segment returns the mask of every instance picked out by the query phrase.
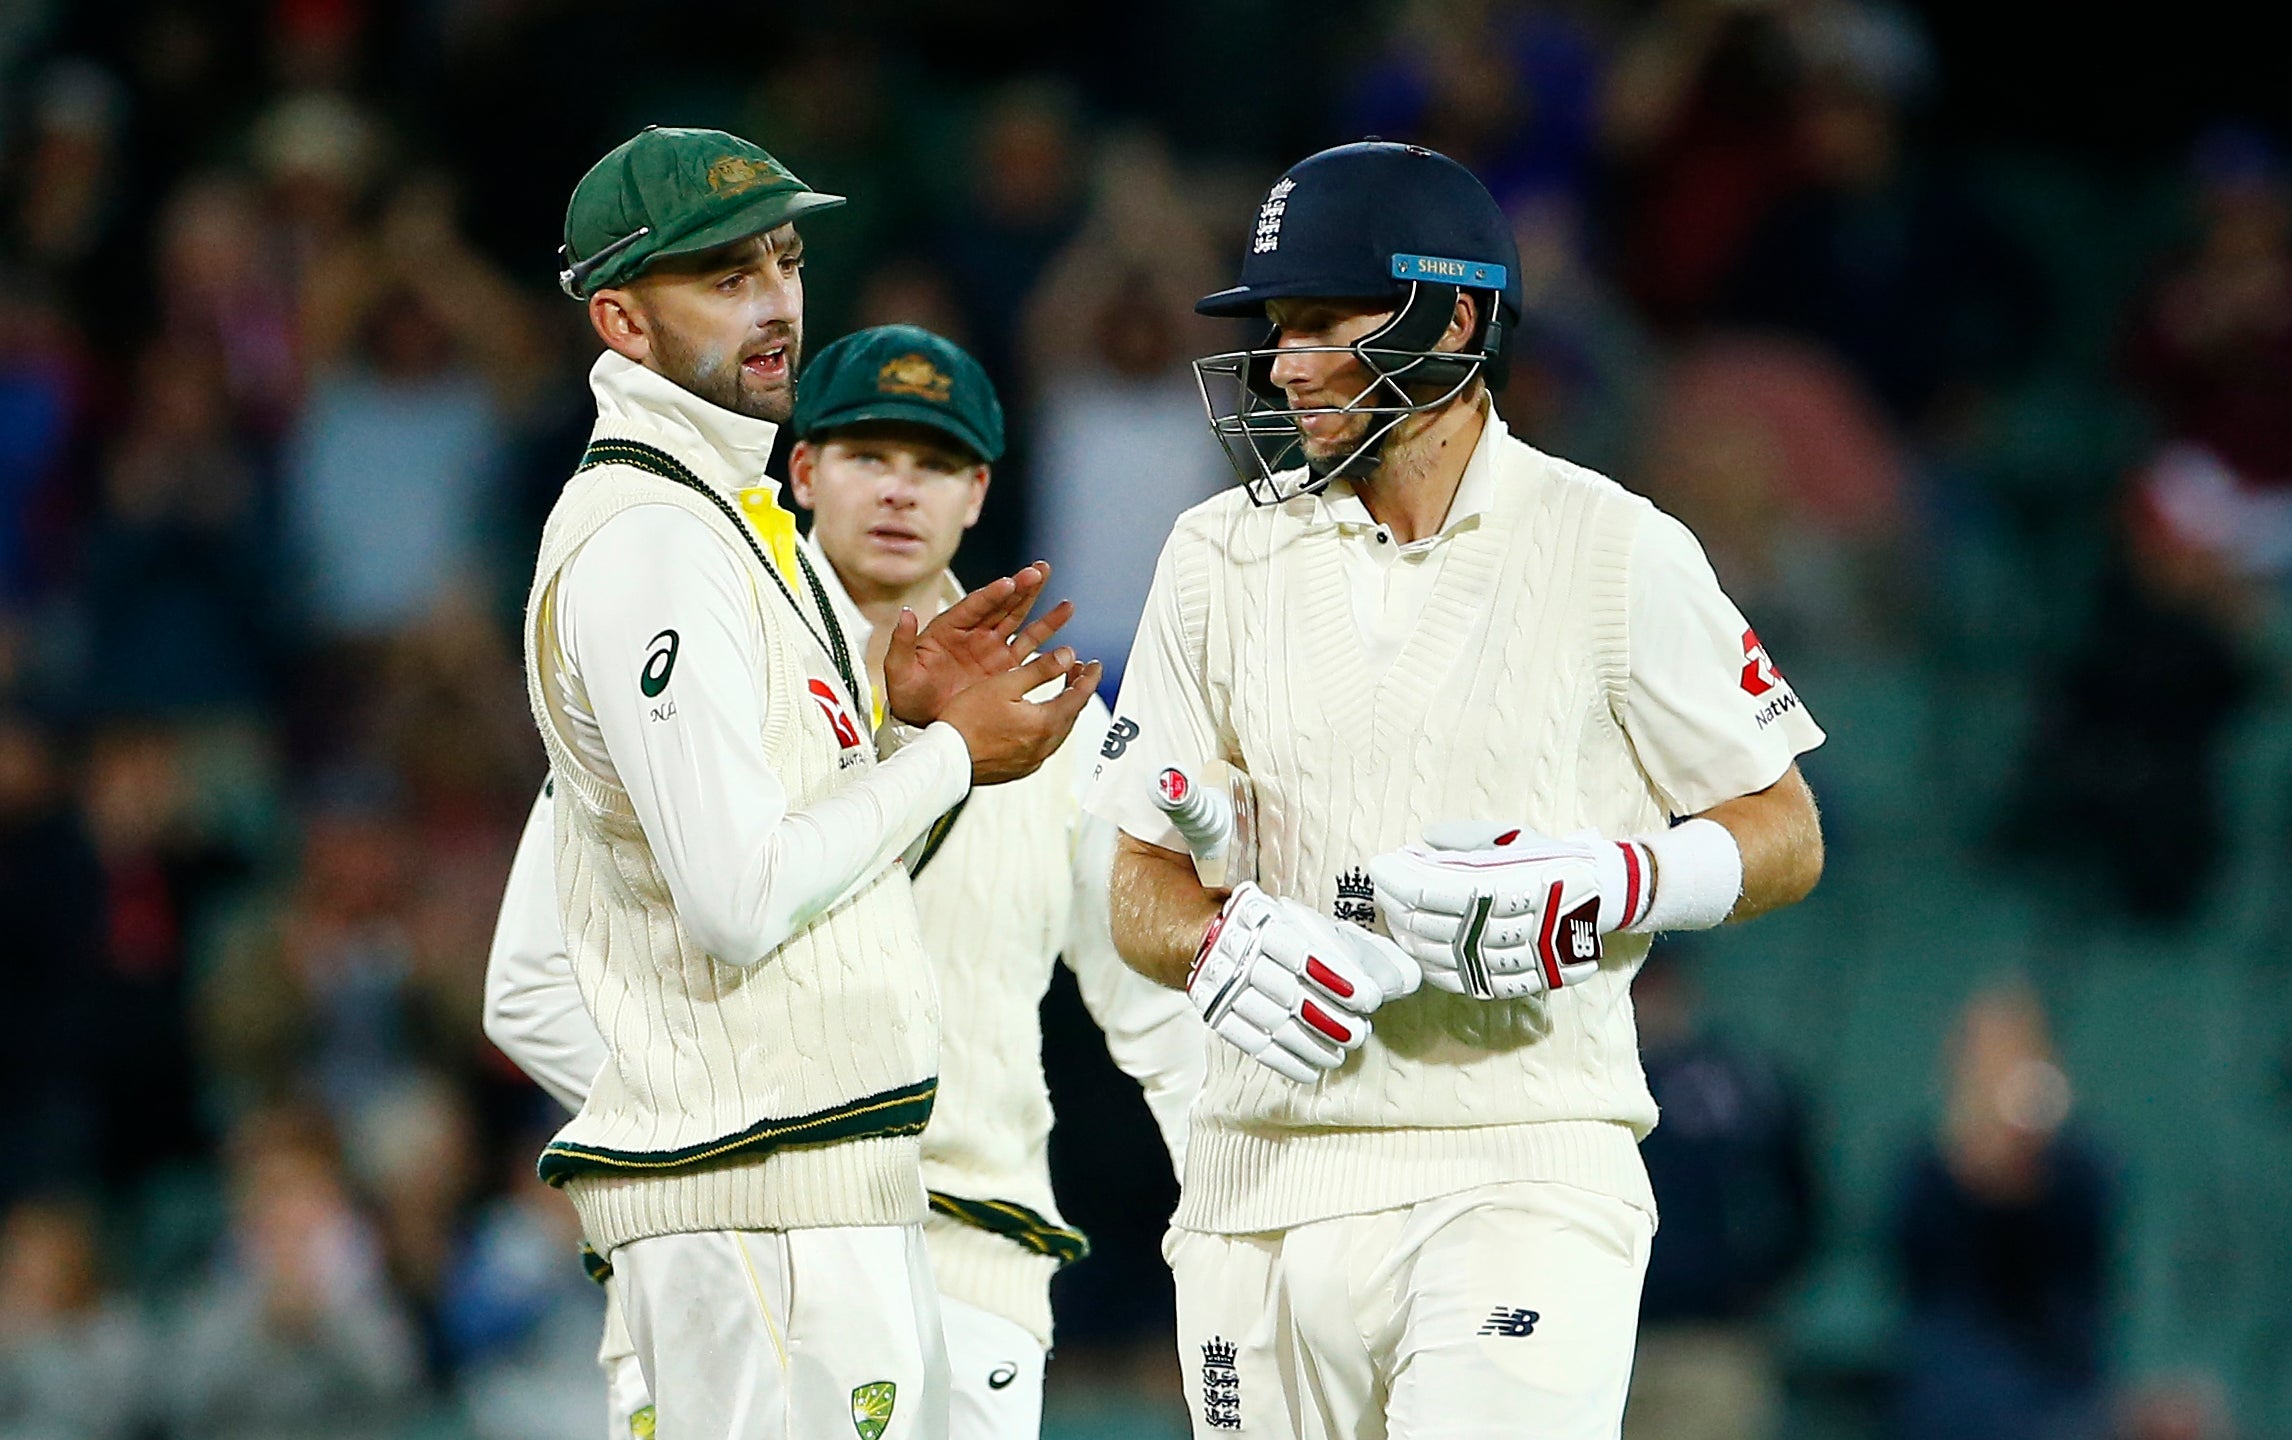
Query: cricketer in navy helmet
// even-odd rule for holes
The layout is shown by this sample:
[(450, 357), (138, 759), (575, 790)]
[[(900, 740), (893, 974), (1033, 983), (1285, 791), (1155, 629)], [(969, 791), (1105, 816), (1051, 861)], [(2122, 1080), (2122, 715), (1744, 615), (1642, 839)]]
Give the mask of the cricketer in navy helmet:
[[(1820, 825), (1795, 757), (1823, 739), (1682, 526), (1621, 486), (1515, 439), (1490, 405), (1520, 313), (1517, 253), (1504, 214), (1469, 171), (1428, 149), (1373, 141), (1319, 152), (1282, 175), (1256, 211), (1238, 283), (1197, 307), (1269, 325), (1258, 346), (1197, 362), (1212, 425), (1245, 484), (1182, 515), (1163, 549), (1116, 713), (1127, 744), (1104, 757), (1089, 804), (1124, 830), (1111, 884), (1114, 937), (1133, 967), (1188, 994), (1217, 1035), (1166, 1252), (1176, 1276), (1181, 1363), (1197, 1436), (1614, 1439), (1620, 1428), (1655, 1207), (1636, 1143), (1657, 1121), (1639, 1063), (1628, 988), (1655, 931), (1710, 927), (1797, 902), (1820, 875)], [(1163, 767), (1237, 766), (1255, 795), (1256, 873), (1227, 892), (1209, 890), (1152, 794)]]
[(936, 1097), (939, 1010), (901, 855), (978, 786), (1025, 777), (1055, 753), (1090, 697), (1097, 670), (1045, 645), (1070, 608), (1024, 620), (1047, 574), (1036, 566), (972, 592), (920, 630), (911, 612), (896, 618), (883, 665), (888, 714), (914, 731), (875, 730), (850, 643), (763, 465), (791, 408), (802, 337), (802, 240), (795, 222), (835, 206), (756, 145), (716, 130), (648, 128), (601, 159), (573, 190), (560, 284), (581, 302), (604, 349), (590, 375), (598, 422), (542, 533), (524, 634), (528, 697), (549, 759), (554, 896), (579, 996), (606, 1054), (538, 1168), (573, 1201), (589, 1245), (613, 1268), (612, 1291), (663, 1435), (692, 1440), (844, 1434), (864, 1440), (941, 1440), (948, 1422), (948, 1378), (940, 1315), (920, 1227), (927, 1210), (917, 1141)]

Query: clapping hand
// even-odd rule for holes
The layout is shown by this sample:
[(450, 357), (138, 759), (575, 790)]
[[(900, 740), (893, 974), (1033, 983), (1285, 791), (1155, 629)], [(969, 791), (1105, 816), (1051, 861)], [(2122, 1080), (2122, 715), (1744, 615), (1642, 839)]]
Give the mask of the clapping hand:
[(894, 626), (884, 661), (885, 699), (889, 715), (905, 724), (925, 726), (940, 718), (948, 702), (964, 689), (1007, 673), (1032, 657), (1075, 613), (1071, 602), (1062, 601), (1029, 624), (1026, 617), (1041, 595), (1051, 570), (1047, 562), (1038, 562), (970, 593), (925, 626), (911, 610), (903, 610)]

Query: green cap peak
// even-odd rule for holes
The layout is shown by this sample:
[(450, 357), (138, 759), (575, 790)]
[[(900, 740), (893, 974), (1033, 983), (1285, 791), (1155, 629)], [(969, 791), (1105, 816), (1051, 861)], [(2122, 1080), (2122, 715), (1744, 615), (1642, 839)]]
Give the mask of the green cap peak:
[(791, 427), (799, 439), (811, 440), (836, 429), (868, 422), (896, 421), (919, 425), (944, 434), (984, 462), (1000, 460), (1004, 446), (1004, 415), (988, 374), (968, 352), (943, 337), (915, 325), (895, 324), (864, 329), (836, 340), (820, 351), (800, 376)]
[(697, 253), (773, 229), (799, 215), (844, 204), (843, 197), (814, 192), (763, 148), (722, 131), (649, 126), (599, 160), (575, 187), (566, 215), (560, 286), (577, 299), (636, 277), (658, 258)]

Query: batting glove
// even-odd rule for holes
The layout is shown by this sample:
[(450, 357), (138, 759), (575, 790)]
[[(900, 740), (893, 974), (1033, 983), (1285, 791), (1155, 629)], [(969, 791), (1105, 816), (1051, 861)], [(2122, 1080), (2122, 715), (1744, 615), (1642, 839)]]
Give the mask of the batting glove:
[(1368, 866), (1377, 901), (1396, 942), (1423, 966), (1426, 980), (1438, 988), (1487, 1000), (1507, 1000), (1541, 994), (1587, 979), (1597, 971), (1603, 952), (1601, 936), (1642, 920), (1651, 897), (1651, 865), (1643, 844), (1605, 840), (1590, 832), (1558, 841), (1521, 828), (1481, 822), (1452, 822), (1427, 827), (1424, 843), (1378, 856)]
[(1369, 1037), (1369, 1015), (1386, 1001), (1415, 992), (1423, 978), (1419, 965), (1392, 942), (1351, 925), (1341, 925), (1294, 900), (1269, 896), (1252, 882), (1241, 883), (1206, 930), (1186, 990), (1212, 1031), (1281, 1075), (1304, 1084), (1337, 1067)]

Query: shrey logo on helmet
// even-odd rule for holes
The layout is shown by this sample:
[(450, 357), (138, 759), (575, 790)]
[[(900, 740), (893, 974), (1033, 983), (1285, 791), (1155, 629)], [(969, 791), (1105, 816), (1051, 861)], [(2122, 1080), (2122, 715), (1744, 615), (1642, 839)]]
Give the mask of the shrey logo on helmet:
[[(1280, 345), (1277, 330), (1253, 348), (1204, 357), (1194, 367), (1214, 435), (1257, 504), (1278, 504), (1316, 491), (1337, 479), (1371, 475), (1389, 436), (1407, 416), (1436, 410), (1468, 394), (1475, 380), (1501, 385), (1509, 336), (1520, 315), (1517, 249), (1509, 221), (1486, 188), (1459, 163), (1420, 146), (1363, 141), (1326, 150), (1299, 162), (1272, 187), (1258, 210), (1238, 285), (1199, 300), (1196, 309), (1207, 315), (1263, 318), (1271, 300), (1389, 301), (1391, 313), (1377, 329), (1345, 345)], [(1359, 361), (1368, 378), (1344, 404), (1298, 407), (1271, 377), (1277, 355), (1342, 354)], [(1368, 431), (1349, 451), (1315, 458), (1307, 453), (1300, 421), (1310, 415), (1367, 416)], [(1474, 295), (1474, 331), (1457, 350), (1438, 349), (1463, 293)]]

